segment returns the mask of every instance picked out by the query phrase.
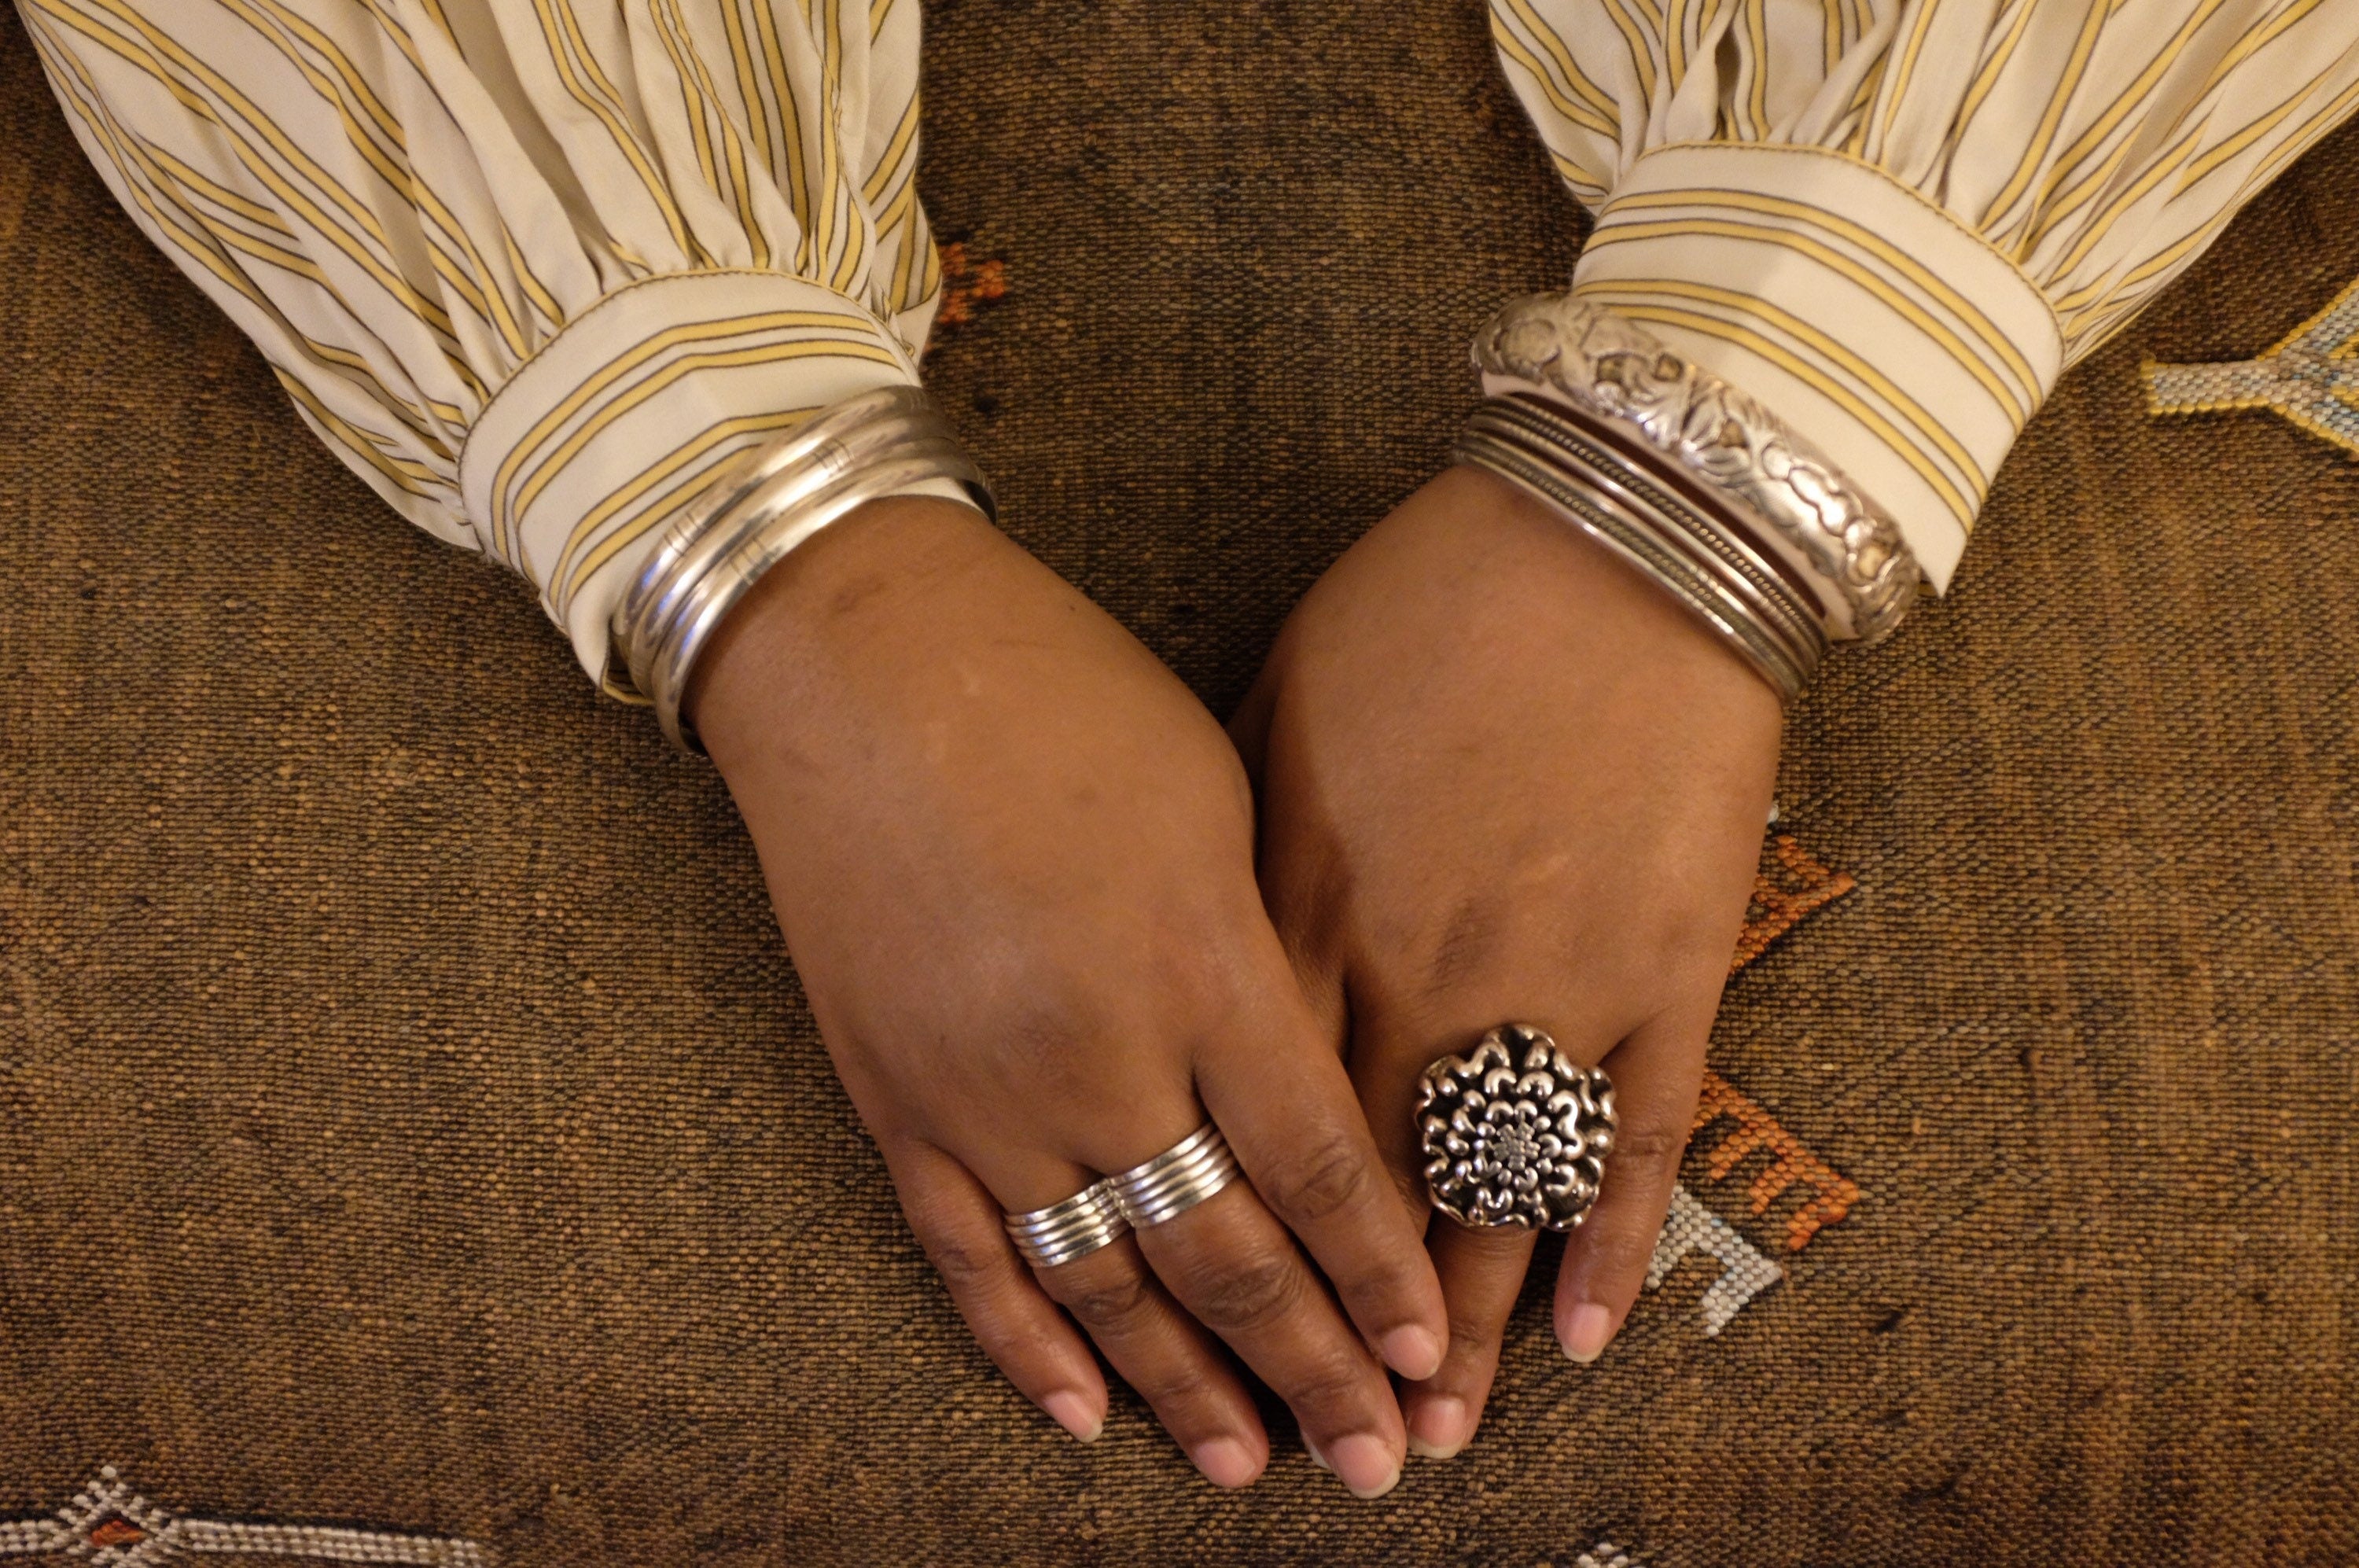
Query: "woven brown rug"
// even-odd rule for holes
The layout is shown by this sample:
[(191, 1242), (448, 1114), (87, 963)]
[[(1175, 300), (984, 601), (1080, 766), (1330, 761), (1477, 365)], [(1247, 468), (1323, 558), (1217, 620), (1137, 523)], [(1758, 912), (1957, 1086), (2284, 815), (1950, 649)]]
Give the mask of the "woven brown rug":
[[(1237, 1497), (1204, 1486), (1126, 1395), (1093, 1449), (1057, 1433), (983, 1362), (909, 1240), (807, 1018), (719, 780), (590, 691), (519, 585), (402, 526), (304, 434), (255, 354), (112, 207), (48, 98), (14, 13), (0, 6), (0, 1558), (205, 1549), (231, 1564), (325, 1552), (526, 1565), (1549, 1564), (2346, 1564), (2359, 1559), (2359, 1194), (2352, 1126), (2359, 1102), (2359, 461), (2266, 412), (2158, 421), (2145, 411), (2139, 365), (2259, 354), (2359, 274), (2359, 128), (2314, 151), (2146, 320), (2069, 379), (2008, 467), (1956, 590), (1879, 654), (1839, 660), (1796, 722), (1754, 935), (1789, 925), (1733, 983), (1680, 1225), (1690, 1251), (1596, 1369), (1564, 1363), (1531, 1292), (1479, 1445), (1361, 1505), (1297, 1455)], [(1496, 299), (1567, 276), (1579, 229), (1494, 71), (1479, 6), (936, 3), (925, 189), (957, 255), (955, 317), (929, 374), (999, 485), (1013, 532), (1119, 615), (1218, 708), (1236, 701), (1291, 600), (1356, 533), (1438, 464), (1472, 390), (1462, 345)]]

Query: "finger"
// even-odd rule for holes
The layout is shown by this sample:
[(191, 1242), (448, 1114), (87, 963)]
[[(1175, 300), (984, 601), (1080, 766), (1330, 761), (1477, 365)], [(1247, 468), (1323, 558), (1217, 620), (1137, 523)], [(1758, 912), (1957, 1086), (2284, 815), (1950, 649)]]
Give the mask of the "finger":
[(1226, 1342), (1294, 1412), (1311, 1454), (1358, 1497), (1380, 1497), (1397, 1482), (1406, 1448), (1406, 1432), (1384, 1368), (1343, 1316), (1289, 1236), (1245, 1181), (1234, 1181), (1220, 1192), (1177, 1216), (1136, 1233), (1141, 1251), (1181, 1306)]
[[(1405, 999), (1374, 986), (1353, 988), (1353, 1077), (1387, 1165), (1423, 1213), (1430, 1205), (1417, 1105), (1425, 1062), (1467, 1051), (1484, 1030), (1476, 1018), (1534, 1018), (1575, 1062), (1594, 1063), (1625, 1030), (1578, 999), (1535, 1010), (1515, 991), (1488, 979), (1450, 995)], [(1466, 1446), (1479, 1424), (1496, 1373), (1504, 1335), (1537, 1244), (1535, 1233), (1516, 1229), (1466, 1227), (1437, 1214), (1425, 1233), (1448, 1304), (1451, 1330), (1444, 1361), (1432, 1377), (1407, 1384), (1400, 1397), (1413, 1451), (1424, 1457), (1449, 1457)]]
[(1391, 1368), (1410, 1378), (1429, 1377), (1440, 1365), (1449, 1326), (1440, 1287), (1421, 1242), (1421, 1223), (1389, 1177), (1348, 1073), (1289, 977), (1263, 993), (1277, 999), (1258, 1017), (1199, 1051), (1197, 1092), (1227, 1138), (1267, 1211), (1310, 1252), (1365, 1340)]
[(1100, 1436), (1107, 1409), (1107, 1388), (1087, 1344), (1036, 1281), (1003, 1230), (1001, 1210), (990, 1192), (958, 1161), (932, 1146), (911, 1142), (886, 1149), (887, 1165), (909, 1225), (981, 1346), (1020, 1391), (1084, 1443)]
[(1270, 718), (1274, 710), (1276, 691), (1267, 665), (1224, 727), (1257, 794), (1266, 753)]
[(1348, 1071), (1386, 1168), (1417, 1225), (1430, 1212), (1420, 1125), (1416, 1108), (1428, 1064), (1471, 1051), (1491, 1028), (1506, 1019), (1521, 1020), (1548, 1033), (1573, 1061), (1591, 1066), (1627, 1030), (1630, 1023), (1586, 998), (1551, 996), (1566, 989), (1560, 980), (1538, 986), (1509, 985), (1500, 975), (1550, 971), (1536, 962), (1496, 964), (1499, 975), (1485, 974), (1473, 983), (1427, 996), (1400, 996), (1376, 976), (1354, 975), (1346, 988), (1352, 1031)]
[(1260, 1475), (1268, 1460), (1268, 1441), (1248, 1392), (1207, 1330), (1180, 1309), (1148, 1269), (1135, 1240), (1128, 1236), (1081, 1258), (1038, 1271), (1042, 1288), (1086, 1330), (1117, 1371), (1141, 1395), (1201, 1473), (1217, 1486), (1233, 1489), (1248, 1486)]
[(1429, 1232), (1428, 1244), (1439, 1272), (1450, 1312), (1451, 1336), (1442, 1366), (1432, 1378), (1405, 1387), (1401, 1395), (1410, 1452), (1425, 1458), (1448, 1459), (1472, 1442), (1496, 1373), (1505, 1330), (1523, 1285), (1538, 1239), (1537, 1232), (1511, 1227), (1474, 1228), (1438, 1216)]
[(1595, 1206), (1569, 1241), (1556, 1293), (1555, 1327), (1564, 1352), (1576, 1362), (1593, 1362), (1621, 1326), (1640, 1290), (1665, 1220), (1700, 1090), (1712, 1008), (1709, 1005), (1692, 1016), (1666, 1016), (1640, 1028), (1604, 1059), (1603, 1066), (1614, 1083), (1618, 1123)]
[[(1206, 1478), (1228, 1489), (1250, 1485), (1266, 1465), (1269, 1444), (1252, 1398), (1217, 1340), (1178, 1306), (1147, 1267), (1135, 1241), (1127, 1236), (1093, 1252), (1054, 1267), (1030, 1269), (1040, 1290), (1071, 1315), (1121, 1376), (1146, 1401)], [(1096, 1180), (1100, 1151), (1079, 1150), (1082, 1163), (1001, 1147), (976, 1151), (971, 1166), (995, 1203), (1012, 1213), (1028, 1213), (1070, 1196)]]

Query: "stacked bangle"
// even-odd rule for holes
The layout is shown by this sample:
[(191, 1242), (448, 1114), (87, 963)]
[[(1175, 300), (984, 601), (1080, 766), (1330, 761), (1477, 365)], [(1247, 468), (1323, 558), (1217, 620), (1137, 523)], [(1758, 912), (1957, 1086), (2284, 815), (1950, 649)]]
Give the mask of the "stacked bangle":
[(672, 521), (614, 613), (613, 640), (636, 688), (651, 700), (665, 735), (686, 750), (702, 750), (679, 710), (699, 656), (714, 629), (763, 573), (814, 535), (864, 503), (938, 479), (958, 483), (988, 517), (995, 511), (989, 488), (938, 408), (920, 388), (896, 387), (866, 393), (829, 408), (793, 430), (739, 456)]
[(1800, 692), (1832, 643), (1887, 637), (1914, 601), (1919, 570), (1897, 525), (1817, 450), (1752, 397), (1680, 357), (1634, 323), (1562, 293), (1511, 302), (1477, 335), (1473, 356), (1495, 394), (1473, 414), (1455, 450), (1458, 460), (1485, 468), (1552, 505), (1595, 539), (1663, 587), (1745, 658), (1788, 702)]
[(1700, 509), (1664, 491), (1589, 437), (1578, 417), (1524, 397), (1488, 400), (1476, 410), (1455, 447), (1459, 459), (1488, 469), (1556, 506), (1596, 541), (1656, 581), (1729, 642), (1790, 702), (1802, 691), (1829, 647), (1819, 619), (1760, 554), (1719, 531)]

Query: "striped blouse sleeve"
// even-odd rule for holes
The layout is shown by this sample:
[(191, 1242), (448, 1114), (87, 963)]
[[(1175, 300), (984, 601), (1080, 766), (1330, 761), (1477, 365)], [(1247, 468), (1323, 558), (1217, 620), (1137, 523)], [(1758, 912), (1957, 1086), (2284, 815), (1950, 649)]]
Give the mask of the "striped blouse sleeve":
[(823, 406), (885, 385), (913, 382), (940, 288), (937, 259), (917, 194), (919, 0), (17, 0), (81, 145), (133, 220), (254, 339), (310, 427), (400, 513), (439, 539), (495, 556), (532, 581), (585, 669), (621, 696), (628, 677), (609, 665), (609, 616), (666, 517), (736, 452)]
[(1491, 0), (1492, 28), (1502, 62), (1567, 184), (1597, 220), (1575, 273), (1575, 293), (1642, 322), (1676, 349), (1767, 403), (1826, 451), (1896, 517), (1936, 588), (1946, 586), (1998, 465), (2066, 366), (2106, 339), (2201, 253), (2245, 201), (2359, 106), (2359, 4), (2350, 0)]

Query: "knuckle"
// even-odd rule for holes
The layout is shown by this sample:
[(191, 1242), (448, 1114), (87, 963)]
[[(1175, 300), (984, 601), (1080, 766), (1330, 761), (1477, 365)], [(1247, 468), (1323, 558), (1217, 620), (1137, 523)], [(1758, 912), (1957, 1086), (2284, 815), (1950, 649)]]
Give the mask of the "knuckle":
[(1052, 1269), (1050, 1292), (1082, 1324), (1094, 1332), (1115, 1332), (1136, 1321), (1148, 1307), (1152, 1296), (1147, 1278), (1140, 1271), (1127, 1269), (1098, 1278), (1057, 1280)]
[(1001, 1050), (1025, 1078), (1054, 1078), (1087, 1050), (1090, 1041), (1103, 1036), (1095, 1008), (1050, 986), (1036, 989), (1023, 1004), (995, 1024)]
[(1295, 1258), (1282, 1254), (1264, 1253), (1229, 1261), (1203, 1272), (1190, 1281), (1190, 1305), (1205, 1326), (1224, 1336), (1252, 1334), (1285, 1317), (1302, 1301), (1307, 1276)]
[(1450, 1322), (1446, 1361), (1467, 1362), (1488, 1358), (1494, 1356), (1501, 1346), (1504, 1332), (1504, 1323), (1487, 1319), (1473, 1320), (1454, 1315)]
[(1197, 1362), (1158, 1367), (1131, 1380), (1137, 1392), (1147, 1400), (1159, 1421), (1184, 1446), (1201, 1437), (1218, 1434), (1228, 1429), (1232, 1419), (1219, 1381)]
[(1214, 1433), (1222, 1430), (1223, 1417), (1218, 1407), (1218, 1395), (1211, 1380), (1198, 1370), (1176, 1368), (1159, 1370), (1136, 1384), (1136, 1391), (1147, 1400), (1163, 1425), (1184, 1443), (1190, 1432)]
[(1005, 1270), (1006, 1259), (1004, 1248), (979, 1247), (963, 1238), (940, 1234), (921, 1235), (920, 1239), (926, 1257), (955, 1295), (962, 1295), (995, 1281)]
[(1159, 943), (1147, 960), (1145, 981), (1161, 1010), (1186, 1036), (1213, 1038), (1229, 1029), (1243, 1007), (1243, 989), (1228, 934), (1208, 920), (1197, 924), (1181, 940)]
[(1658, 1122), (1643, 1122), (1616, 1128), (1607, 1169), (1654, 1181), (1661, 1180), (1676, 1170), (1687, 1143), (1686, 1128)]
[(1587, 1248), (1593, 1275), (1619, 1279), (1638, 1276), (1647, 1269), (1655, 1249), (1655, 1237), (1625, 1228), (1598, 1233)]
[(1053, 1336), (1030, 1327), (995, 1323), (982, 1323), (969, 1317), (969, 1324), (978, 1343), (997, 1367), (1022, 1388), (1022, 1374), (1028, 1369), (1052, 1364), (1063, 1347)]
[(1384, 1253), (1357, 1262), (1356, 1271), (1347, 1276), (1330, 1271), (1330, 1277), (1349, 1312), (1356, 1316), (1388, 1318), (1403, 1309), (1403, 1304), (1421, 1298), (1425, 1283), (1434, 1278), (1429, 1254), (1412, 1240), (1405, 1251)]
[[(1445, 1359), (1473, 1361), (1494, 1359), (1501, 1350), (1515, 1310), (1515, 1296), (1494, 1296), (1486, 1301), (1453, 1302), (1449, 1314)], [(1516, 1294), (1521, 1292), (1523, 1280), (1516, 1281)]]
[(1725, 976), (1732, 937), (1713, 890), (1705, 886), (1674, 887), (1664, 889), (1668, 896), (1658, 906), (1637, 916), (1634, 933), (1640, 938), (1636, 947), (1657, 974), (1680, 977), (1682, 988), (1690, 981), (1709, 985), (1716, 996)]
[(1329, 1135), (1274, 1171), (1267, 1198), (1281, 1219), (1294, 1228), (1324, 1221), (1357, 1203), (1367, 1189), (1371, 1174), (1365, 1151), (1342, 1135)]
[(1429, 942), (1424, 963), (1419, 967), (1425, 996), (1437, 1000), (1455, 994), (1496, 965), (1505, 944), (1512, 912), (1508, 899), (1495, 891), (1481, 891), (1462, 899)]
[(1372, 1374), (1367, 1367), (1343, 1356), (1328, 1356), (1312, 1363), (1284, 1380), (1278, 1390), (1297, 1412), (1339, 1412), (1355, 1410), (1367, 1397)]

